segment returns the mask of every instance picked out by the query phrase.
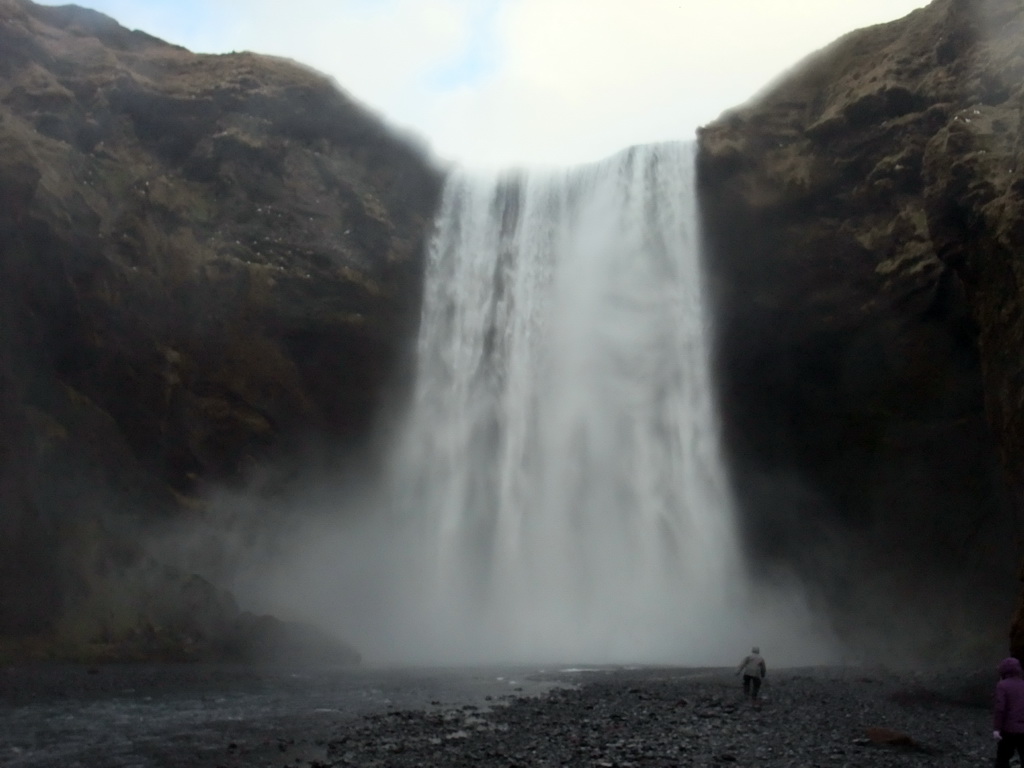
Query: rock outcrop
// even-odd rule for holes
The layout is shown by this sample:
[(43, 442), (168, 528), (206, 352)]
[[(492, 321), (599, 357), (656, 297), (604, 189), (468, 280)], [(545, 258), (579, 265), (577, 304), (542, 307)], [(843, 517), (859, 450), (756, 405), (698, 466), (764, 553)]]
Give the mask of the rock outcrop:
[[(208, 483), (242, 482), (258, 468), (317, 445), (342, 450), (365, 443), (418, 316), (422, 248), (442, 179), (419, 147), (396, 135), (324, 77), (292, 62), (246, 53), (204, 57), (123, 27), (103, 15), (73, 6), (43, 7), (24, 0), (0, 0), (0, 449), (0, 638), (38, 637), (44, 647), (94, 595), (94, 579), (145, 562), (139, 536), (153, 521), (202, 516), (199, 494)], [(139, 630), (137, 613), (101, 628), (106, 635)]]
[(952, 639), (975, 637), (984, 646), (989, 627), (1001, 634), (1012, 602), (1024, 461), (1024, 282), (1024, 7), (1016, 0), (938, 0), (901, 20), (854, 32), (814, 55), (747, 105), (727, 113), (700, 132), (700, 174), (709, 251), (708, 267), (718, 313), (718, 374), (748, 547), (764, 566), (793, 563), (847, 638), (949, 654)]

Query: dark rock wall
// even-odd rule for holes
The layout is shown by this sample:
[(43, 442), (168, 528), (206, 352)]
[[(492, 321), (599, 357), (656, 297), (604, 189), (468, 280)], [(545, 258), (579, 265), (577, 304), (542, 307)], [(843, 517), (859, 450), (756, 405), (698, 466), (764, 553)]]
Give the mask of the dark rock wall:
[(727, 438), (748, 546), (763, 570), (790, 565), (803, 577), (845, 638), (884, 654), (896, 649), (940, 649), (953, 643), (987, 647), (987, 635), (1003, 636), (1015, 582), (1022, 449), (1021, 258), (1024, 253), (1024, 164), (1021, 114), (1024, 103), (1024, 7), (1016, 0), (937, 0), (902, 20), (852, 33), (816, 54), (749, 104), (727, 113), (700, 133), (700, 181), (709, 249), (708, 270), (717, 310), (718, 363)]
[(394, 134), (326, 78), (291, 62), (248, 53), (200, 57), (75, 6), (41, 7), (24, 0), (0, 0), (0, 576), (0, 635), (53, 632), (69, 603), (86, 601), (91, 577), (143, 557), (133, 543), (140, 528), (156, 519), (201, 516), (200, 492), (209, 483), (242, 482), (256, 469), (318, 444), (340, 450), (365, 444), (418, 317), (422, 251), (443, 176), (414, 145)]

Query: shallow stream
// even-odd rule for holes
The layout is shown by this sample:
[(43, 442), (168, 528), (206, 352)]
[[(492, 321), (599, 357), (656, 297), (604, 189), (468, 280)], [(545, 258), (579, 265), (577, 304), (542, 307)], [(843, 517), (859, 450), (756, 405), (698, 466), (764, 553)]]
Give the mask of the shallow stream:
[(488, 707), (510, 696), (538, 695), (560, 683), (541, 669), (511, 668), (373, 670), (369, 669), (254, 668), (238, 666), (184, 665), (38, 666), (0, 669), (0, 765), (21, 768), (146, 768), (162, 766), (316, 765), (336, 723), (369, 714), (395, 710), (464, 706)]

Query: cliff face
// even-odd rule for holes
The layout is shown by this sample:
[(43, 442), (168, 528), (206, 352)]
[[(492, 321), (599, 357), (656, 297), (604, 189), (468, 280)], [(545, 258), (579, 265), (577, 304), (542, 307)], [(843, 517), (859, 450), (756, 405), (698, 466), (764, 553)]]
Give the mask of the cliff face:
[[(902, 20), (852, 33), (817, 54), (749, 104), (726, 114), (701, 132), (700, 180), (709, 248), (708, 267), (718, 314), (718, 371), (740, 504), (748, 526), (748, 547), (764, 566), (793, 562), (848, 638), (938, 648), (953, 636), (983, 635), (986, 627), (1002, 628), (1011, 605), (1019, 529), (1015, 516), (1024, 473), (1024, 359), (1021, 355), (1024, 231), (1024, 7), (1016, 0), (937, 0)], [(921, 638), (904, 637), (909, 617), (926, 630)]]
[(0, 1), (0, 406), (0, 637), (53, 633), (73, 607), (102, 592), (105, 576), (140, 564), (133, 538), (150, 520), (200, 514), (196, 495), (206, 483), (242, 481), (251, 470), (315, 443), (343, 446), (363, 444), (418, 314), (421, 250), (442, 179), (414, 146), (395, 136), (324, 77), (290, 62), (246, 53), (203, 57), (123, 27), (99, 14), (71, 6), (41, 7), (24, 0)]

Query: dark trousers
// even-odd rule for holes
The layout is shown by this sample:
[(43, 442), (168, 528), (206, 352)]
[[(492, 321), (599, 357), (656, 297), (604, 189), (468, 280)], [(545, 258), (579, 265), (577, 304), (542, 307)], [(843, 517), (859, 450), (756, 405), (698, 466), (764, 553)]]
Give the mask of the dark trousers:
[(761, 679), (759, 676), (749, 675), (743, 675), (743, 688), (745, 696), (748, 696), (754, 699), (758, 698), (759, 692), (761, 685)]
[(1011, 759), (1015, 751), (1020, 756), (1022, 764), (1024, 764), (1024, 734), (1018, 733), (1007, 733), (1003, 732), (1001, 740), (998, 743), (996, 760), (995, 764), (996, 768), (1008, 768)]

